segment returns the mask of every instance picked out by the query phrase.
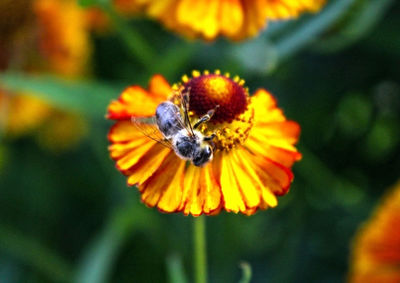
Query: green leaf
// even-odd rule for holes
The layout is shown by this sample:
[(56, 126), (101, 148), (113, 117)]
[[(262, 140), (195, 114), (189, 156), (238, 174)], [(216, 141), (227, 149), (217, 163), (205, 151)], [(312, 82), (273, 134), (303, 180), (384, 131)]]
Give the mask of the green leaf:
[(11, 91), (28, 93), (42, 99), (63, 110), (80, 112), (89, 117), (104, 117), (107, 106), (112, 99), (116, 99), (122, 90), (122, 87), (114, 87), (100, 83), (92, 82), (82, 82), (70, 81), (46, 75), (40, 76), (28, 75), (20, 73), (4, 73), (0, 75), (0, 84)]

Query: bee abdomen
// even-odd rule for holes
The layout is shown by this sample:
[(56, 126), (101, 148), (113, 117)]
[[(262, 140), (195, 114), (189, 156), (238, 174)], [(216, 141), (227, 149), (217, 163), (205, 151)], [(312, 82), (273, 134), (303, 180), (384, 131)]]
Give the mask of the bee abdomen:
[(163, 134), (166, 138), (170, 138), (175, 135), (176, 135), (178, 131), (182, 129), (181, 120), (181, 116), (178, 107), (171, 102), (167, 101), (158, 105), (156, 112), (156, 117), (157, 125), (159, 129)]

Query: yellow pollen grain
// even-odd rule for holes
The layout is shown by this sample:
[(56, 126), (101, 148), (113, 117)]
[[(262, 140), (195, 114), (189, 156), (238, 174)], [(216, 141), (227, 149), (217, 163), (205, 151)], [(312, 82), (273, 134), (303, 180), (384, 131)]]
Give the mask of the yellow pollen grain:
[(192, 76), (195, 77), (199, 77), (201, 74), (199, 71), (195, 70), (193, 71), (192, 72)]
[(187, 83), (189, 81), (189, 77), (187, 75), (183, 75), (182, 77), (182, 81), (185, 83)]
[(218, 124), (206, 123), (201, 126), (199, 130), (207, 136), (209, 136), (214, 133), (217, 136), (212, 140), (217, 150), (228, 151), (244, 143), (248, 137), (250, 132), (253, 126), (254, 108), (249, 108), (249, 109), (231, 122), (229, 123), (222, 123)]

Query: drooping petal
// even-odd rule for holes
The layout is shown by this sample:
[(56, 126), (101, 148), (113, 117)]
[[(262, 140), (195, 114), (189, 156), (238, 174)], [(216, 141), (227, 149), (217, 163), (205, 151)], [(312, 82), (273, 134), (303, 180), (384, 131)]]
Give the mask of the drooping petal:
[(246, 205), (246, 208), (250, 209), (255, 208), (260, 205), (261, 187), (259, 181), (253, 169), (248, 165), (246, 160), (241, 160), (239, 156), (240, 154), (240, 150), (236, 150), (227, 156), (228, 162), (230, 162), (233, 170), (236, 181)]
[(179, 210), (183, 212), (186, 215), (191, 214), (195, 216), (201, 215), (204, 211), (205, 214), (210, 214), (217, 210), (222, 204), (221, 193), (220, 188), (214, 175), (211, 163), (202, 168), (199, 168), (192, 165), (189, 165), (185, 173), (184, 188), (182, 202)]
[(112, 126), (108, 134), (108, 138), (111, 143), (124, 143), (133, 141), (144, 137), (143, 133), (137, 130), (130, 120), (121, 120), (123, 121), (119, 121)]
[(144, 183), (148, 178), (154, 174), (154, 173), (160, 166), (164, 161), (166, 157), (170, 154), (172, 154), (171, 149), (165, 147), (159, 144), (155, 144), (145, 155), (143, 155), (136, 165), (129, 169), (126, 173), (129, 176), (127, 181), (129, 185), (140, 185)]
[(240, 40), (255, 36), (266, 26), (268, 21), (294, 18), (305, 12), (311, 11), (312, 12), (318, 11), (326, 0), (214, 0), (114, 0), (120, 9), (132, 14), (144, 10), (149, 16), (158, 20), (168, 28), (190, 38), (200, 37), (206, 40), (214, 40), (218, 35), (223, 35), (234, 40)]
[(275, 100), (270, 93), (263, 89), (259, 89), (252, 98), (252, 104), (255, 107), (254, 124), (245, 145), (253, 153), (263, 156), (267, 156), (271, 160), (288, 168), (292, 167), (292, 163), (301, 159), (301, 155), (294, 146), (298, 140), (300, 132), (300, 126), (295, 121), (287, 121), (281, 110), (277, 106)]
[(400, 282), (400, 211), (400, 181), (389, 192), (380, 203), (372, 216), (361, 228), (357, 234), (353, 245), (348, 282), (352, 283), (387, 282), (393, 283)]
[(172, 89), (170, 85), (163, 76), (159, 75), (154, 75), (151, 79), (149, 83), (149, 91), (156, 100), (161, 102), (167, 100), (170, 95), (171, 95), (172, 91)]
[(187, 215), (191, 213), (193, 215), (199, 215), (202, 213), (202, 209), (204, 201), (200, 192), (201, 189), (200, 186), (201, 181), (200, 176), (200, 171), (201, 169), (194, 166), (188, 166), (188, 167), (185, 173), (184, 186), (182, 201), (181, 205), (179, 210), (183, 210), (184, 214)]
[(255, 109), (255, 113), (254, 120), (257, 123), (280, 122), (285, 121), (286, 119), (281, 109), (277, 107), (277, 101), (269, 92), (264, 89), (258, 89), (251, 98), (251, 102)]
[(266, 156), (255, 155), (245, 151), (243, 153), (252, 165), (254, 169), (259, 177), (261, 181), (264, 186), (269, 188), (271, 192), (278, 196), (285, 194), (288, 190), (291, 183), (293, 179), (293, 174), (289, 169), (278, 163), (273, 161)]
[(183, 173), (185, 166), (185, 162), (177, 157), (174, 153), (170, 153), (155, 173), (139, 187), (142, 194), (142, 201), (147, 205), (151, 207), (157, 206), (161, 210), (167, 212), (172, 212), (178, 209), (182, 199), (183, 185)]
[(220, 7), (218, 17), (221, 33), (229, 37), (233, 36), (238, 33), (242, 26), (244, 21), (244, 17), (243, 6), (239, 0), (220, 0)]
[(250, 153), (243, 148), (235, 152), (235, 159), (237, 164), (237, 168), (241, 167), (243, 173), (247, 173), (247, 178), (251, 179), (253, 184), (258, 190), (261, 195), (261, 200), (260, 207), (265, 210), (267, 207), (275, 207), (277, 204), (277, 199), (270, 187), (265, 185), (262, 181), (257, 173), (258, 169), (256, 165), (252, 163), (249, 157)]
[(138, 86), (131, 86), (124, 90), (119, 99), (112, 102), (111, 103), (108, 108), (108, 118), (116, 120), (129, 119), (132, 117), (149, 117), (154, 115), (156, 107), (161, 103), (161, 101), (153, 97), (151, 93)]
[(233, 171), (232, 164), (229, 154), (222, 152), (217, 155), (214, 162), (215, 166), (220, 167), (220, 174), (219, 178), (224, 202), (224, 206), (227, 211), (231, 211), (236, 213), (246, 211), (246, 206), (235, 177), (235, 172)]
[(242, 1), (243, 10), (244, 16), (244, 22), (241, 29), (238, 33), (233, 36), (233, 39), (238, 40), (243, 39), (247, 37), (252, 37), (258, 34), (261, 29), (265, 28), (267, 24), (266, 11), (264, 0), (254, 0), (252, 1)]
[(129, 119), (132, 117), (149, 117), (154, 115), (156, 107), (170, 96), (173, 91), (167, 81), (160, 75), (154, 75), (151, 79), (149, 85), (149, 91), (146, 90), (139, 86), (131, 86), (124, 90), (119, 99), (111, 102), (108, 108), (108, 113), (107, 118), (117, 120)]

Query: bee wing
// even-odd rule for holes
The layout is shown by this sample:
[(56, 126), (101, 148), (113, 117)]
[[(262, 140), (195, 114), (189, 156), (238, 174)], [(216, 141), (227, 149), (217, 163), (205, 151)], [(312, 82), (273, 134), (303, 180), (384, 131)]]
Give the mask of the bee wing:
[(155, 117), (131, 117), (131, 120), (133, 124), (142, 134), (168, 148), (173, 149), (171, 142), (163, 136), (163, 135), (158, 128), (156, 122)]

